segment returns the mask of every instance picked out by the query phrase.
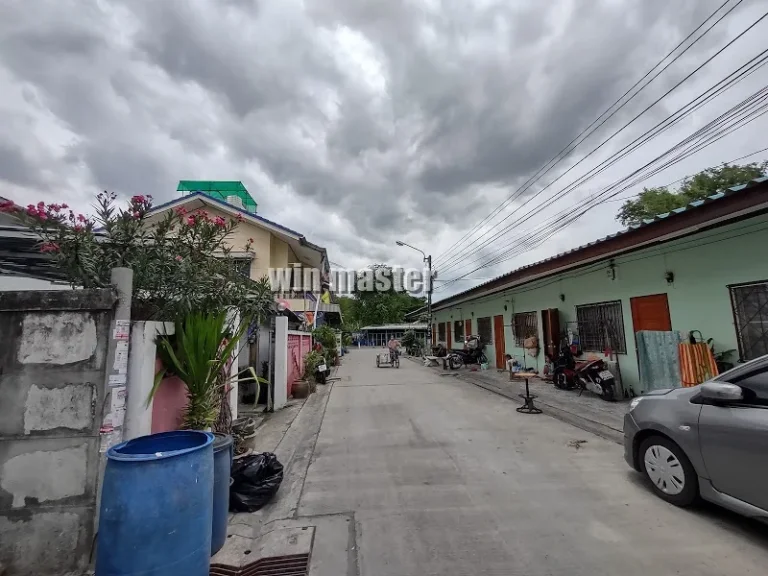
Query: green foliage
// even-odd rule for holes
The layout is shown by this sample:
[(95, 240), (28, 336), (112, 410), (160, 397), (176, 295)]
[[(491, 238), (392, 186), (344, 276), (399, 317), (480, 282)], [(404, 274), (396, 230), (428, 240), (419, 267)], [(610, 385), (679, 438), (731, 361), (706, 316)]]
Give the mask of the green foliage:
[[(362, 290), (356, 285), (353, 292), (353, 297), (343, 297), (339, 299), (344, 321), (344, 329), (353, 332), (367, 325), (377, 325), (391, 323), (403, 323), (405, 319), (405, 314), (426, 305), (426, 298), (413, 296), (403, 290), (397, 291), (393, 282), (387, 289), (378, 290), (374, 284), (374, 291)], [(391, 275), (392, 268), (382, 264), (375, 264), (368, 267), (375, 272), (380, 271), (387, 272)]]
[(342, 335), (342, 345), (346, 347), (351, 346), (352, 344), (352, 337), (350, 333), (346, 332), (345, 331)]
[(413, 330), (407, 330), (404, 334), (400, 341), (403, 346), (405, 347), (408, 354), (416, 356), (420, 356), (423, 350), (423, 346), (421, 341)]
[[(148, 216), (152, 206), (151, 196), (134, 196), (125, 208), (117, 208), (116, 196), (105, 192), (96, 197), (96, 216), (92, 219), (69, 210), (66, 204), (30, 204), (27, 209), (16, 213), (19, 219), (42, 238), (41, 251), (47, 252), (73, 285), (89, 288), (109, 286), (111, 268), (126, 267), (133, 269), (133, 319), (183, 320), (191, 312), (207, 312), (215, 314), (230, 307), (237, 307), (245, 317), (264, 318), (270, 313), (273, 305), (273, 298), (267, 278), (255, 282), (242, 273), (242, 262), (230, 256), (232, 248), (226, 241), (238, 227), (238, 220), (210, 216), (203, 210), (188, 213), (181, 207), (160, 216)], [(243, 250), (251, 251), (250, 240)], [(7, 211), (14, 207), (2, 206)]]
[(323, 348), (323, 355), (328, 366), (336, 366), (338, 355), (337, 346), (336, 331), (327, 325), (323, 325), (313, 330), (312, 335), (315, 341), (319, 342)]
[(745, 183), (764, 174), (768, 168), (768, 161), (761, 163), (755, 163), (744, 165), (730, 165), (726, 164), (714, 168), (710, 168), (684, 180), (677, 191), (671, 190), (664, 187), (654, 188), (645, 188), (636, 200), (627, 200), (622, 206), (616, 218), (624, 225), (639, 225), (643, 220), (652, 218), (657, 215), (685, 206), (691, 202), (705, 198), (725, 189), (731, 187)]
[(318, 366), (326, 362), (325, 357), (320, 353), (316, 351), (311, 351), (304, 356), (304, 370), (303, 379), (308, 380), (315, 380), (315, 372)]
[[(187, 389), (188, 405), (185, 412), (183, 428), (202, 430), (211, 427), (218, 417), (222, 399), (221, 386), (226, 387), (226, 378), (222, 379), (221, 375), (231, 358), (232, 353), (250, 323), (246, 318), (234, 329), (227, 324), (226, 313), (222, 312), (214, 315), (197, 313), (191, 314), (181, 322), (177, 322), (174, 337), (160, 336), (157, 342), (157, 348), (163, 367), (156, 376), (153, 387), (147, 400), (147, 405), (156, 393), (162, 380), (168, 371), (172, 372), (184, 382)], [(231, 332), (230, 337), (225, 340), (225, 332)]]

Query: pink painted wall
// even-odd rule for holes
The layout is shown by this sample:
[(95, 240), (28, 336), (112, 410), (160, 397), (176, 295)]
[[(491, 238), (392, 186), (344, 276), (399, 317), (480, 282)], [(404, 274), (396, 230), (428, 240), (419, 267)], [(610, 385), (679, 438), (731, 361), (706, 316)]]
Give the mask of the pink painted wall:
[(292, 394), (293, 383), (300, 380), (304, 370), (304, 356), (311, 350), (312, 342), (311, 334), (301, 335), (288, 333), (288, 365), (287, 394), (289, 398)]
[[(176, 376), (163, 378), (153, 400), (151, 433), (157, 433), (180, 429), (184, 410), (188, 402), (187, 398), (186, 387), (183, 381)], [(162, 363), (157, 358), (155, 369), (156, 373), (161, 369)]]

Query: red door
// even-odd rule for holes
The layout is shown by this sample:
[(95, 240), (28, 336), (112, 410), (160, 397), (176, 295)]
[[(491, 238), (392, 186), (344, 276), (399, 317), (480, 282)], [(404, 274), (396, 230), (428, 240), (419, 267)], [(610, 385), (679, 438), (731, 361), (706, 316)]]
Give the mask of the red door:
[(663, 331), (672, 331), (667, 295), (665, 294), (652, 295), (632, 298), (630, 299), (632, 314), (634, 333), (642, 330)]
[(472, 333), (472, 323), (471, 319), (466, 319), (465, 322), (465, 335), (464, 333), (465, 341)]
[(545, 354), (549, 355), (553, 360), (558, 355), (560, 344), (559, 310), (553, 307), (552, 309), (542, 310), (542, 319), (544, 342), (544, 348)]
[(451, 334), (453, 327), (453, 322), (446, 322), (446, 349), (450, 351), (452, 349)]
[(504, 326), (504, 322), (503, 315), (498, 315), (493, 318), (494, 341), (496, 368), (505, 369), (505, 361), (504, 357), (505, 353)]

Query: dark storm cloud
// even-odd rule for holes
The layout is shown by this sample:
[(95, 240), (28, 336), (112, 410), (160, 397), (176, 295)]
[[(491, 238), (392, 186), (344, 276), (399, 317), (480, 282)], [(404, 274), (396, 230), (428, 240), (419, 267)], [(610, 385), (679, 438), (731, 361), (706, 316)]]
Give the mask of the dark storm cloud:
[[(506, 0), (495, 2), (377, 0), (249, 1), (124, 0), (107, 4), (41, 1), (2, 3), (0, 20), (0, 78), (22, 89), (21, 104), (0, 108), (0, 121), (20, 123), (32, 109), (40, 116), (38, 132), (3, 141), (0, 151), (0, 178), (42, 190), (35, 159), (52, 157), (43, 146), (64, 148), (45, 168), (62, 171), (61, 181), (79, 181), (83, 187), (107, 188), (123, 193), (152, 192), (159, 201), (173, 197), (179, 178), (243, 179), (261, 205), (285, 216), (283, 223), (316, 236), (344, 253), (333, 259), (384, 257), (393, 237), (421, 233), (423, 242), (470, 227), (563, 147), (720, 3), (716, 0), (668, 2), (542, 2)], [(340, 223), (326, 230), (313, 214), (333, 214)], [(651, 98), (643, 94), (621, 118), (635, 112)]]

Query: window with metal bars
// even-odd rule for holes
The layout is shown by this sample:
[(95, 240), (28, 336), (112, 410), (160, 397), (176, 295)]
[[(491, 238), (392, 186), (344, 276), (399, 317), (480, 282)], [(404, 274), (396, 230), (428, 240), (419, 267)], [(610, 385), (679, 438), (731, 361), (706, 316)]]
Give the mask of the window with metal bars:
[(477, 330), (483, 344), (492, 344), (492, 325), (490, 317), (485, 317), (483, 318), (478, 318), (477, 323)]
[(514, 314), (513, 318), (515, 342), (517, 347), (524, 347), (525, 338), (537, 337), (537, 316), (536, 312), (524, 312), (520, 313)]
[(740, 357), (743, 362), (768, 354), (768, 282), (757, 282), (748, 284), (735, 286), (729, 286), (736, 328)]
[(454, 343), (459, 343), (463, 342), (464, 338), (464, 320), (458, 320), (454, 322)]
[(446, 323), (438, 323), (438, 342), (446, 342)]
[(579, 341), (583, 352), (602, 352), (609, 348), (616, 353), (626, 354), (626, 340), (624, 331), (622, 305), (620, 301), (606, 302), (576, 306)]
[(249, 258), (233, 258), (233, 262), (237, 273), (246, 277), (250, 277), (250, 273), (252, 260)]

